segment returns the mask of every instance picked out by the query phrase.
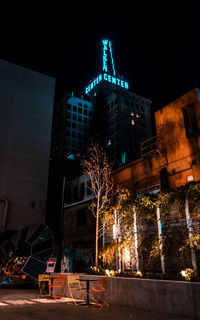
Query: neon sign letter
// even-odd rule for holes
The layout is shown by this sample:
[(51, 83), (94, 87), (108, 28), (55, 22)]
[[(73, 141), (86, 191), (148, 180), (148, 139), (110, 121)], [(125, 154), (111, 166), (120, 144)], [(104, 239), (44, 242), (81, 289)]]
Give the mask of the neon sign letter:
[(90, 82), (90, 83), (85, 89), (85, 93), (87, 94), (96, 86), (102, 81), (105, 81), (125, 89), (129, 89), (129, 83), (117, 77), (116, 76), (116, 75), (112, 53), (111, 41), (107, 40), (102, 40), (103, 46), (103, 69), (101, 74)]
[(102, 41), (103, 43), (103, 71), (107, 72), (107, 50), (108, 40), (104, 40)]
[(109, 41), (110, 52), (112, 67), (114, 77), (115, 75), (115, 73), (114, 62), (112, 54), (111, 41)]
[(103, 75), (101, 74), (88, 85), (85, 90), (85, 93), (88, 94), (97, 84), (103, 80), (107, 82), (109, 82), (113, 84), (117, 85), (122, 88), (127, 89), (129, 88), (128, 82), (125, 81), (118, 78), (112, 76), (106, 73), (103, 73)]

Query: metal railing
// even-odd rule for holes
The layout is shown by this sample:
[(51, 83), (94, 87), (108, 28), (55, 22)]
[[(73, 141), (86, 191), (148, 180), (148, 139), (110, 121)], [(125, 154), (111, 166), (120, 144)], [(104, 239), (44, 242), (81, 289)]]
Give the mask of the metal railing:
[(140, 144), (141, 154), (142, 157), (145, 157), (151, 155), (153, 153), (157, 152), (157, 136), (153, 136), (155, 137), (152, 137), (144, 141)]

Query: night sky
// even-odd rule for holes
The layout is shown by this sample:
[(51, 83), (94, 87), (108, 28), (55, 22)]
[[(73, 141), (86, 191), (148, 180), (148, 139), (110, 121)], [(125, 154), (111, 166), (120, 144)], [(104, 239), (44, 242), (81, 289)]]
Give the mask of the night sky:
[(116, 72), (129, 82), (130, 90), (153, 100), (155, 109), (159, 108), (195, 87), (200, 87), (200, 51), (199, 42), (200, 28), (196, 19), (188, 18), (187, 9), (180, 13), (181, 19), (175, 19), (169, 16), (163, 21), (156, 22), (150, 14), (147, 20), (143, 13), (137, 16), (135, 11), (133, 16), (130, 10), (119, 11), (110, 19), (108, 14), (103, 16), (100, 11), (86, 15), (62, 8), (50, 13), (37, 11), (26, 14), (20, 13), (5, 19), (1, 40), (1, 59), (8, 61), (56, 78), (56, 88), (55, 97), (56, 101), (65, 94), (73, 91), (76, 96), (84, 93), (84, 88), (92, 78), (96, 76), (101, 68), (101, 40), (106, 37), (112, 41), (113, 54)]

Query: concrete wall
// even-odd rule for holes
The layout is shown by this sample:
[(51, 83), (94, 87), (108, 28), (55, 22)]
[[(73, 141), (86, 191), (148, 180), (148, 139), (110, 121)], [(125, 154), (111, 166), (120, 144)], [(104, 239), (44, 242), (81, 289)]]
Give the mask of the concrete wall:
[[(200, 292), (200, 283), (191, 283), (179, 281), (168, 281), (144, 279), (128, 278), (119, 277), (111, 278), (106, 277), (107, 281), (106, 290), (103, 297), (110, 305), (117, 305), (139, 309), (169, 314), (198, 319), (200, 318), (200, 306), (199, 302)], [(88, 278), (95, 279), (100, 277), (93, 275), (80, 275), (81, 279)], [(69, 292), (66, 288), (66, 296), (69, 296)], [(73, 297), (80, 298), (80, 292), (78, 295)]]
[(109, 278), (107, 289), (105, 296), (106, 300), (111, 304), (112, 304), (130, 307), (138, 309), (152, 311), (170, 314), (200, 319), (200, 307), (199, 303), (200, 291), (200, 283), (193, 283), (170, 281), (123, 278)]
[[(43, 223), (45, 211), (49, 161), (50, 143), (51, 135), (52, 117), (54, 97), (55, 79), (7, 62), (1, 60), (0, 63), (0, 182), (0, 197), (4, 197), (8, 199), (9, 204), (8, 213), (6, 221), (6, 229), (13, 229), (18, 230), (31, 223)], [(0, 220), (2, 217), (2, 212), (0, 212)]]

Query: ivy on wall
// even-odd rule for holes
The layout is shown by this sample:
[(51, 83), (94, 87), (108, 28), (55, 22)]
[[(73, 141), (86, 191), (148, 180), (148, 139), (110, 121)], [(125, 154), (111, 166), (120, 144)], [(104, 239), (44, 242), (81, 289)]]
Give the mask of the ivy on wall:
[[(186, 185), (176, 189), (168, 193), (160, 193), (156, 195), (145, 195), (140, 198), (134, 198), (128, 190), (122, 187), (119, 193), (120, 195), (119, 200), (104, 216), (104, 223), (113, 221), (109, 228), (113, 228), (113, 223), (117, 221), (119, 232), (115, 241), (101, 249), (100, 257), (107, 265), (114, 266), (116, 261), (116, 256), (123, 261), (123, 249), (129, 250), (130, 256), (130, 261), (128, 265), (129, 270), (135, 272), (135, 267), (134, 263), (135, 259), (135, 249), (134, 251), (135, 241), (133, 211), (136, 210), (137, 222), (137, 231), (138, 241), (137, 248), (140, 259), (141, 270), (144, 275), (149, 272), (160, 272), (160, 255), (164, 255), (167, 273), (179, 274), (182, 269), (191, 267), (191, 259), (190, 255), (191, 245), (194, 248), (197, 259), (198, 267), (200, 263), (200, 182), (191, 182)], [(186, 198), (188, 199), (190, 216), (191, 218), (190, 233), (186, 222), (185, 205)], [(157, 218), (156, 211), (159, 206), (162, 225), (162, 239), (158, 235)], [(162, 240), (162, 254), (160, 243)]]

